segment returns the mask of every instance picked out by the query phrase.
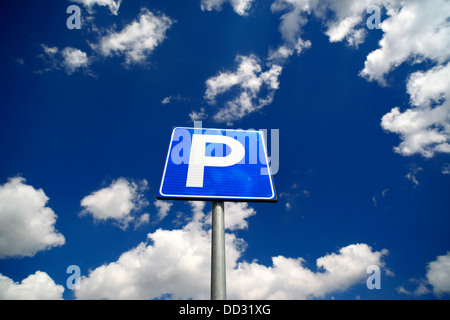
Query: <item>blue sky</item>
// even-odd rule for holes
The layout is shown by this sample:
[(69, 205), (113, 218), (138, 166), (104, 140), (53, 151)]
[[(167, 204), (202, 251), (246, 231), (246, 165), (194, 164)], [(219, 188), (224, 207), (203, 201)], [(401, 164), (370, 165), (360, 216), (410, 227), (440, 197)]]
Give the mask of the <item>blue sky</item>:
[[(274, 177), (279, 203), (228, 203), (226, 208), (228, 297), (238, 299), (449, 299), (450, 287), (449, 191), (450, 187), (450, 74), (449, 1), (348, 0), (344, 1), (290, 0), (228, 0), (154, 1), (106, 0), (40, 1), (0, 4), (1, 49), (0, 166), (0, 299), (112, 299), (209, 299), (210, 202), (156, 201), (172, 126), (193, 126), (194, 120), (201, 121), (204, 128), (267, 129), (269, 153), (279, 147), (279, 168)], [(369, 290), (366, 284), (370, 264), (380, 266), (381, 289)], [(77, 5), (81, 10), (81, 30), (67, 28), (68, 6)], [(67, 288), (68, 266), (77, 265), (82, 275), (79, 290)], [(371, 19), (380, 12), (380, 28), (370, 28), (376, 20)], [(279, 139), (269, 143), (274, 130), (279, 130)]]

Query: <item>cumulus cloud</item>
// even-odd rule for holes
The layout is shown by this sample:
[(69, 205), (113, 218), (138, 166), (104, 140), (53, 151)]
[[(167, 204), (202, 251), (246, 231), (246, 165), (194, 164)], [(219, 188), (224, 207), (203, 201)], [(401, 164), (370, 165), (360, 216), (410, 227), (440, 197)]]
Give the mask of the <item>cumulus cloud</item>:
[(311, 42), (302, 40), (302, 28), (308, 23), (308, 19), (312, 16), (322, 21), (325, 27), (325, 33), (329, 38), (329, 42), (338, 42), (345, 41), (349, 46), (358, 48), (359, 44), (364, 42), (367, 32), (366, 22), (368, 9), (375, 7), (379, 8), (383, 6), (394, 9), (398, 7), (399, 0), (344, 0), (340, 1), (328, 0), (277, 0), (270, 6), (273, 13), (285, 12), (281, 17), (281, 21), (279, 29), (286, 43), (278, 49), (284, 50), (284, 55), (291, 55), (296, 48), (299, 52), (306, 45), (310, 46)]
[[(325, 33), (329, 38), (329, 42), (340, 42), (345, 40), (349, 46), (358, 48), (359, 44), (363, 43), (367, 34), (367, 19), (371, 18), (368, 13), (373, 14), (378, 11), (381, 19), (381, 8), (385, 7), (390, 13), (399, 8), (400, 0), (351, 0), (337, 1), (329, 0), (321, 1), (313, 0), (311, 5), (314, 10), (314, 14), (323, 21), (327, 28)], [(332, 18), (329, 18), (328, 12), (332, 12)]]
[(53, 210), (46, 206), (49, 199), (42, 189), (36, 189), (29, 185), (25, 184), (25, 179), (20, 177), (16, 177), (8, 180), (4, 185), (0, 185), (0, 258), (17, 257), (33, 257), (37, 252), (59, 246), (64, 245), (66, 238), (55, 229), (57, 216)]
[(441, 64), (447, 61), (450, 56), (450, 39), (448, 35), (450, 32), (450, 25), (448, 21), (450, 9), (450, 3), (445, 0), (436, 0), (432, 2), (417, 0), (409, 1), (390, 1), (396, 5), (386, 5), (388, 18), (382, 22), (381, 27), (384, 36), (380, 42), (380, 48), (370, 53), (367, 57), (364, 68), (361, 74), (370, 80), (375, 80), (382, 84), (385, 83), (384, 76), (398, 66), (407, 61), (414, 63), (421, 62), (426, 58)]
[(137, 229), (142, 226), (148, 224), (150, 220), (150, 215), (147, 213), (145, 213), (137, 217), (133, 220), (134, 224), (134, 229)]
[(230, 4), (233, 8), (236, 13), (242, 16), (248, 15), (248, 11), (251, 7), (254, 0), (201, 0), (201, 9), (204, 11), (210, 11), (215, 10), (219, 11), (222, 9), (222, 5), (226, 2), (229, 2)]
[(435, 260), (427, 264), (426, 270), (425, 279), (411, 279), (411, 282), (417, 283), (416, 289), (412, 290), (405, 289), (402, 285), (396, 289), (400, 293), (413, 296), (419, 296), (433, 292), (437, 297), (450, 293), (450, 252), (447, 252), (447, 255), (437, 256)]
[(440, 295), (446, 293), (450, 293), (450, 252), (447, 252), (447, 254), (442, 256), (438, 256), (435, 261), (430, 262), (427, 267), (426, 278), (428, 283), (433, 287), (433, 291), (436, 295)]
[(167, 215), (171, 208), (173, 204), (173, 203), (169, 201), (157, 200), (154, 202), (154, 206), (157, 208), (158, 212), (157, 214), (159, 220), (163, 220)]
[[(212, 118), (217, 122), (222, 122), (231, 125), (236, 121), (272, 103), (275, 93), (279, 86), (279, 78), (283, 69), (282, 65), (295, 52), (299, 54), (311, 47), (311, 42), (300, 37), (302, 27), (307, 21), (300, 13), (306, 10), (307, 5), (301, 4), (294, 0), (277, 0), (271, 7), (273, 12), (289, 11), (281, 17), (280, 31), (284, 40), (283, 44), (276, 50), (270, 50), (266, 63), (267, 68), (263, 72), (263, 64), (259, 58), (253, 54), (246, 56), (238, 55), (236, 58), (237, 70), (222, 72), (210, 78), (206, 82), (205, 100), (211, 105), (215, 105), (218, 96), (226, 96), (223, 106)], [(224, 1), (211, 1), (203, 0), (201, 9), (220, 9)], [(194, 111), (189, 115), (191, 119), (204, 119), (206, 115), (203, 108), (201, 112)], [(245, 3), (240, 0), (232, 3)], [(250, 5), (251, 1), (244, 1)]]
[(271, 7), (273, 13), (282, 12), (280, 28), (284, 43), (270, 54), (270, 59), (278, 61), (288, 58), (296, 51), (309, 47), (311, 43), (302, 39), (302, 29), (312, 14), (324, 24), (330, 42), (346, 41), (348, 45), (356, 47), (364, 41), (368, 30), (365, 22), (369, 17), (370, 8), (384, 9), (385, 15), (379, 26), (383, 35), (379, 43), (379, 48), (368, 54), (360, 75), (370, 81), (376, 81), (381, 85), (388, 85), (385, 76), (404, 63), (414, 64), (430, 62), (431, 68), (411, 74), (407, 82), (407, 91), (411, 98), (411, 108), (402, 111), (399, 107), (395, 107), (382, 118), (381, 124), (384, 130), (399, 134), (402, 141), (394, 150), (398, 153), (405, 156), (420, 154), (428, 158), (432, 157), (437, 153), (450, 153), (450, 104), (448, 100), (450, 84), (450, 65), (448, 61), (450, 57), (450, 26), (449, 22), (450, 2), (443, 0), (430, 1), (413, 0), (409, 1), (389, 0), (349, 0), (341, 1), (323, 0), (276, 0)]
[(67, 47), (61, 50), (57, 47), (50, 47), (42, 43), (42, 46), (44, 53), (39, 56), (47, 63), (47, 68), (39, 72), (44, 72), (56, 70), (64, 69), (67, 74), (70, 75), (77, 71), (81, 70), (85, 72), (85, 73), (89, 73), (89, 66), (91, 61), (85, 52), (75, 48)]
[(316, 260), (319, 271), (314, 272), (304, 266), (306, 261), (302, 258), (287, 258), (282, 256), (272, 257), (272, 266), (266, 267), (255, 262), (249, 263), (245, 262), (239, 263), (230, 277), (235, 277), (230, 287), (230, 291), (234, 289), (238, 299), (303, 299), (323, 297), (333, 292), (344, 291), (351, 286), (360, 282), (367, 277), (366, 270), (369, 265), (376, 265), (383, 266), (382, 257), (388, 254), (387, 249), (376, 253), (367, 244), (354, 244), (340, 249), (338, 253), (328, 254)]
[(443, 66), (437, 66), (425, 72), (419, 71), (412, 74), (408, 80), (407, 90), (411, 98), (411, 105), (414, 107), (401, 112), (399, 107), (394, 108), (382, 118), (381, 125), (385, 130), (399, 134), (402, 140), (401, 144), (393, 149), (403, 155), (408, 156), (414, 154), (420, 154), (428, 158), (432, 157), (437, 152), (450, 153), (450, 62)]
[(84, 5), (87, 9), (88, 11), (92, 13), (94, 5), (95, 6), (103, 6), (108, 7), (111, 12), (115, 15), (118, 15), (118, 11), (120, 7), (122, 0), (69, 0), (72, 2), (78, 3)]
[(191, 119), (191, 123), (192, 122), (200, 120), (203, 120), (207, 118), (208, 117), (206, 111), (205, 112), (205, 108), (202, 107), (199, 111), (192, 110), (190, 114), (189, 112), (189, 118)]
[(81, 200), (81, 206), (84, 208), (80, 215), (91, 214), (95, 221), (100, 221), (113, 220), (121, 229), (126, 229), (131, 221), (140, 224), (148, 220), (148, 214), (143, 217), (136, 218), (136, 213), (149, 204), (143, 193), (148, 188), (148, 184), (145, 179), (139, 182), (129, 181), (124, 178), (120, 178), (112, 182), (110, 186), (101, 189), (92, 193)]
[(246, 229), (248, 228), (248, 222), (246, 219), (256, 214), (256, 212), (253, 208), (249, 207), (248, 203), (244, 202), (232, 203), (234, 202), (225, 202), (225, 209), (226, 215), (225, 224), (225, 228), (231, 230), (231, 231), (235, 230)]
[(64, 287), (55, 283), (45, 272), (38, 271), (34, 274), (30, 275), (19, 283), (15, 282), (11, 279), (1, 274), (0, 275), (0, 300), (63, 300), (62, 296), (64, 291)]
[[(55, 70), (63, 70), (69, 75), (81, 70), (86, 74), (94, 76), (89, 67), (93, 62), (98, 61), (102, 57), (125, 56), (125, 61), (124, 65), (128, 66), (147, 63), (150, 55), (166, 38), (166, 33), (175, 21), (163, 14), (154, 14), (144, 7), (137, 18), (120, 31), (115, 30), (115, 26), (105, 30), (100, 30), (93, 22), (93, 16), (87, 16), (84, 21), (88, 23), (87, 32), (93, 32), (100, 36), (97, 42), (88, 42), (93, 52), (89, 57), (86, 52), (79, 49), (68, 47), (61, 49), (42, 44), (43, 52), (37, 56), (44, 60), (47, 66), (43, 69), (36, 71), (38, 73), (42, 73)], [(71, 0), (85, 5), (90, 11), (94, 5), (108, 6), (113, 14), (117, 14), (121, 1), (107, 0)], [(175, 102), (178, 97), (172, 97)], [(170, 100), (162, 100), (165, 102), (170, 102)]]
[(221, 72), (217, 75), (206, 80), (206, 87), (205, 98), (210, 105), (215, 105), (217, 96), (222, 95), (233, 89), (237, 89), (238, 93), (235, 97), (225, 103), (225, 106), (214, 115), (214, 120), (218, 122), (224, 122), (230, 124), (234, 121), (241, 119), (249, 114), (258, 110), (271, 103), (275, 93), (279, 86), (278, 79), (282, 71), (282, 67), (276, 63), (272, 65), (269, 70), (262, 72), (261, 64), (258, 57), (254, 55), (248, 56), (237, 56), (236, 59), (238, 66), (236, 71)]
[(408, 290), (403, 286), (397, 287), (396, 289), (399, 294), (405, 294), (411, 296), (415, 296), (417, 297), (425, 294), (429, 294), (430, 293), (430, 289), (429, 289), (425, 280), (410, 279), (410, 282), (414, 283), (418, 284), (417, 285), (416, 289), (412, 291)]
[(381, 25), (383, 36), (380, 42), (380, 48), (372, 52), (367, 56), (364, 68), (360, 74), (371, 81), (376, 81), (382, 85), (386, 84), (385, 76), (400, 65), (404, 63), (416, 64), (426, 61), (431, 62), (434, 66), (425, 71), (417, 71), (410, 75), (407, 84), (407, 91), (410, 96), (411, 108), (401, 111), (399, 107), (395, 107), (382, 118), (381, 126), (387, 131), (399, 134), (402, 141), (399, 146), (394, 148), (395, 152), (405, 156), (420, 154), (427, 158), (431, 158), (437, 153), (450, 153), (450, 104), (449, 99), (450, 89), (450, 65), (448, 61), (450, 57), (450, 27), (449, 21), (450, 3), (444, 0), (429, 2), (415, 0), (402, 2), (396, 1), (384, 1), (387, 11), (387, 17)]
[(277, 13), (283, 13), (279, 29), (284, 42), (279, 48), (271, 53), (270, 58), (278, 60), (287, 58), (294, 53), (300, 54), (303, 50), (311, 47), (311, 41), (302, 39), (303, 28), (308, 22), (309, 17), (314, 15), (317, 18), (322, 21), (326, 28), (325, 33), (329, 38), (329, 42), (340, 42), (345, 40), (350, 47), (358, 47), (364, 40), (367, 33), (365, 21), (365, 16), (368, 8), (372, 5), (376, 5), (389, 4), (397, 1), (381, 0), (347, 0), (343, 1), (325, 0), (276, 0), (271, 7), (272, 12)]
[[(208, 299), (210, 283), (210, 241), (211, 235), (209, 214), (203, 212), (205, 205), (201, 202), (190, 202), (193, 214), (192, 220), (180, 229), (170, 230), (160, 229), (148, 235), (148, 242), (143, 242), (136, 247), (122, 254), (118, 260), (101, 266), (93, 270), (81, 279), (81, 289), (75, 292), (78, 299), (151, 299), (165, 297), (176, 299)], [(365, 280), (367, 266), (374, 264), (384, 266), (383, 256), (387, 254), (387, 250), (373, 251), (367, 244), (355, 244), (342, 248), (336, 253), (327, 254), (316, 261), (319, 271), (313, 272), (305, 266), (305, 260), (301, 258), (296, 259), (279, 256), (272, 258), (272, 266), (265, 266), (254, 261), (250, 262), (240, 261), (247, 244), (231, 232), (226, 232), (227, 274), (228, 299), (304, 299), (324, 296), (332, 292), (345, 290), (351, 286)], [(256, 212), (246, 204), (227, 204), (227, 230), (235, 230), (248, 227), (243, 221)]]
[(110, 30), (107, 35), (102, 38), (98, 44), (92, 45), (102, 56), (109, 57), (115, 55), (124, 55), (126, 65), (139, 64), (145, 63), (148, 57), (153, 51), (166, 37), (166, 32), (174, 22), (173, 20), (163, 14), (156, 15), (146, 9), (142, 9), (141, 13), (138, 18), (128, 25), (122, 30), (118, 32)]
[(281, 17), (281, 22), (279, 28), (281, 34), (284, 42), (278, 49), (270, 54), (269, 59), (276, 60), (282, 60), (291, 56), (295, 51), (299, 54), (305, 49), (311, 47), (311, 43), (308, 39), (306, 41), (301, 38), (302, 28), (308, 21), (307, 16), (311, 9), (311, 4), (309, 1), (287, 0), (276, 0), (271, 7), (273, 13), (286, 12)]
[(87, 67), (89, 64), (89, 60), (86, 53), (78, 49), (68, 47), (63, 49), (61, 53), (63, 57), (63, 64), (66, 70), (66, 71), (69, 75), (73, 73), (79, 69), (83, 67)]

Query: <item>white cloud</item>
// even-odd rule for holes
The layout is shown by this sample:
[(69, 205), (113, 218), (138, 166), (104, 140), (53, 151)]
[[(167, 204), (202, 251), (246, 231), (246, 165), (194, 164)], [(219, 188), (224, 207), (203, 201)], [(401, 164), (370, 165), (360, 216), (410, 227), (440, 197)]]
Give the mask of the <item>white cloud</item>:
[(45, 53), (46, 54), (50, 56), (54, 55), (59, 52), (57, 47), (49, 47), (43, 44), (42, 45), (43, 49)]
[(92, 12), (93, 8), (95, 5), (108, 7), (110, 10), (114, 15), (118, 15), (118, 11), (120, 7), (122, 0), (69, 0), (72, 2), (83, 4), (88, 10), (88, 11)]
[(375, 80), (385, 85), (385, 75), (404, 62), (417, 63), (427, 60), (433, 62), (436, 66), (425, 71), (418, 71), (410, 75), (407, 86), (407, 91), (411, 99), (410, 103), (412, 107), (402, 112), (399, 107), (394, 108), (382, 118), (381, 125), (385, 130), (399, 134), (402, 141), (394, 150), (398, 153), (405, 156), (419, 154), (430, 159), (437, 153), (450, 153), (450, 63), (447, 62), (450, 57), (450, 26), (449, 22), (450, 2), (442, 0), (430, 2), (414, 0), (401, 3), (400, 7), (388, 7), (387, 13), (388, 17), (382, 24), (383, 38), (380, 42), (380, 48), (369, 54), (361, 74), (370, 80)]
[(86, 53), (78, 49), (73, 48), (69, 47), (65, 47), (61, 52), (62, 55), (64, 60), (63, 59), (63, 64), (66, 70), (67, 74), (71, 74), (81, 68), (86, 67), (89, 65), (89, 60)]
[[(269, 70), (262, 72), (262, 68), (259, 60), (255, 55), (248, 56), (237, 56), (236, 61), (239, 65), (236, 72), (221, 72), (216, 76), (209, 78), (206, 82), (207, 89), (205, 93), (205, 98), (210, 105), (215, 105), (217, 96), (221, 95), (234, 88), (238, 88), (238, 96), (226, 102), (224, 107), (214, 115), (214, 120), (218, 122), (225, 122), (229, 124), (246, 116), (253, 112), (262, 108), (272, 102), (275, 92), (278, 88), (279, 84), (278, 79), (282, 71), (282, 67), (274, 63)], [(264, 92), (263, 97), (259, 97), (263, 89)]]
[(295, 206), (299, 197), (308, 198), (311, 196), (310, 191), (305, 189), (299, 191), (299, 187), (297, 183), (293, 183), (288, 191), (280, 192), (279, 196), (280, 200), (283, 199), (286, 201), (285, 206), (286, 210), (289, 211)]
[(173, 204), (172, 202), (160, 200), (156, 200), (154, 203), (154, 206), (158, 209), (158, 213), (157, 214), (160, 221), (164, 219), (167, 215), (171, 208)]
[(129, 181), (124, 178), (119, 178), (111, 183), (108, 187), (96, 191), (85, 197), (80, 201), (83, 208), (82, 215), (91, 214), (96, 221), (105, 221), (110, 219), (116, 222), (121, 229), (126, 229), (130, 222), (141, 223), (147, 219), (141, 217), (136, 220), (135, 213), (140, 211), (144, 207), (149, 205), (143, 193), (149, 185), (145, 179), (140, 182)]
[(57, 47), (49, 47), (42, 43), (42, 47), (45, 52), (39, 56), (47, 62), (48, 67), (40, 72), (44, 72), (56, 70), (64, 69), (68, 75), (70, 75), (77, 71), (82, 70), (89, 75), (89, 65), (91, 61), (85, 52), (75, 48), (67, 47), (61, 50)]
[[(194, 215), (190, 222), (181, 229), (165, 230), (160, 229), (148, 235), (149, 243), (143, 242), (135, 248), (123, 253), (117, 261), (106, 264), (95, 269), (81, 279), (81, 289), (75, 292), (78, 299), (150, 299), (169, 296), (174, 299), (208, 299), (210, 283), (210, 235), (209, 217), (203, 213), (206, 204), (199, 202), (189, 202)], [(384, 266), (382, 259), (388, 251), (377, 252), (365, 244), (355, 244), (340, 249), (338, 253), (328, 254), (316, 260), (319, 271), (314, 272), (305, 267), (303, 258), (292, 259), (281, 256), (274, 257), (272, 266), (265, 266), (255, 262), (239, 262), (246, 247), (246, 243), (228, 231), (226, 235), (227, 269), (227, 283), (228, 299), (301, 299), (321, 297), (336, 291), (343, 291), (367, 278), (366, 269), (368, 265)], [(246, 204), (231, 204), (226, 207), (229, 229), (244, 228), (248, 226), (242, 221), (256, 212)], [(228, 212), (232, 213), (233, 218), (228, 219)]]
[(145, 213), (141, 215), (134, 220), (134, 229), (136, 229), (140, 227), (149, 223), (150, 219), (150, 215), (147, 213)]
[(397, 107), (393, 108), (389, 113), (383, 116), (381, 124), (385, 130), (399, 134), (402, 140), (401, 144), (393, 150), (399, 153), (406, 156), (418, 153), (424, 156), (430, 158), (437, 152), (450, 153), (450, 63), (444, 66), (437, 66), (425, 72), (416, 72), (411, 75), (407, 85), (407, 89), (411, 99), (412, 108), (403, 112)]
[(178, 103), (182, 102), (187, 101), (190, 99), (182, 96), (179, 94), (174, 96), (173, 95), (165, 97), (161, 102), (162, 106), (163, 105), (174, 103)]
[(64, 287), (60, 285), (56, 285), (54, 281), (44, 272), (38, 271), (34, 274), (30, 275), (20, 283), (15, 282), (9, 278), (0, 274), (0, 300), (62, 300), (62, 295), (64, 291)]
[(356, 46), (363, 42), (365, 34), (365, 30), (363, 29), (355, 30), (354, 27), (362, 22), (362, 17), (360, 12), (355, 16), (347, 17), (337, 22), (338, 23), (331, 24), (329, 28), (326, 33), (329, 37), (330, 42), (339, 42), (346, 38), (350, 45)]
[(302, 28), (307, 24), (309, 16), (313, 15), (324, 23), (326, 28), (325, 33), (329, 38), (329, 42), (340, 42), (345, 40), (349, 46), (358, 47), (358, 45), (364, 42), (367, 33), (366, 20), (369, 16), (367, 14), (367, 10), (371, 5), (392, 7), (400, 1), (396, 0), (342, 0), (338, 1), (332, 0), (277, 0), (272, 4), (271, 8), (274, 13), (287, 11), (281, 18), (280, 31), (288, 47), (294, 48), (297, 42), (301, 40)]
[(443, 0), (436, 0), (431, 2), (419, 0), (412, 0), (408, 1), (385, 1), (394, 3), (394, 5), (387, 5), (387, 16), (389, 17), (382, 22), (381, 27), (384, 34), (380, 44), (380, 48), (370, 53), (367, 57), (364, 68), (361, 73), (365, 77), (370, 80), (375, 80), (382, 84), (386, 83), (385, 82), (384, 76), (398, 66), (407, 61), (414, 63), (424, 61), (424, 59), (429, 59), (440, 64), (445, 63), (450, 56), (450, 25), (448, 21), (450, 9), (450, 2)]
[(413, 291), (408, 290), (401, 286), (397, 288), (396, 289), (399, 294), (404, 294), (417, 297), (426, 294), (430, 293), (430, 290), (427, 285), (426, 281), (422, 280), (411, 279), (410, 282), (417, 283), (417, 288)]
[(160, 229), (148, 235), (149, 243), (143, 242), (135, 248), (123, 253), (117, 261), (99, 267), (90, 272), (88, 276), (81, 279), (81, 289), (75, 292), (78, 299), (153, 299), (169, 294), (174, 298), (186, 299), (191, 297), (207, 299), (207, 288), (209, 284), (209, 275), (207, 271), (210, 267), (209, 254), (210, 254), (209, 233), (202, 229), (202, 224), (194, 220), (182, 229), (169, 231)]
[(243, 56), (239, 56), (235, 59), (239, 65), (237, 72), (222, 72), (218, 75), (207, 80), (206, 83), (207, 89), (204, 97), (211, 103), (215, 103), (216, 96), (225, 92), (234, 86), (239, 85), (254, 91), (258, 90), (263, 82), (255, 74), (261, 72), (261, 68), (257, 57), (253, 55), (248, 57)]
[[(190, 201), (188, 202), (191, 208), (193, 215), (192, 220), (197, 223), (204, 223), (205, 217), (205, 215), (203, 211), (206, 205), (206, 202), (204, 201)], [(209, 224), (211, 223), (210, 221)]]
[(449, 175), (450, 173), (450, 164), (445, 164), (443, 167), (441, 173), (442, 171), (442, 175), (443, 174)]
[(308, 22), (307, 17), (304, 16), (303, 13), (310, 14), (311, 5), (309, 1), (287, 0), (276, 0), (271, 6), (272, 13), (275, 13), (287, 11), (288, 12), (281, 16), (281, 22), (279, 28), (280, 33), (285, 41), (292, 43), (296, 42), (301, 32), (301, 28)]
[[(368, 55), (360, 75), (370, 81), (376, 81), (382, 85), (386, 85), (386, 75), (404, 63), (415, 64), (427, 61), (434, 66), (425, 71), (417, 71), (408, 78), (407, 91), (411, 98), (411, 108), (402, 112), (397, 106), (383, 117), (381, 125), (385, 130), (399, 134), (402, 140), (401, 144), (393, 150), (405, 156), (417, 154), (430, 158), (436, 153), (450, 153), (450, 103), (448, 99), (450, 92), (450, 36), (450, 26), (449, 22), (450, 2), (445, 0), (426, 1), (418, 0), (403, 1), (397, 0), (345, 0), (341, 1), (323, 0), (276, 0), (271, 7), (273, 12), (286, 12), (281, 16), (280, 31), (285, 43), (270, 54), (270, 58), (276, 61), (284, 60), (295, 52), (295, 44), (299, 41), (304, 44), (299, 47), (304, 48), (308, 42), (301, 39), (302, 29), (308, 21), (308, 17), (312, 15), (321, 20), (326, 28), (325, 34), (329, 37), (330, 42), (346, 41), (350, 46), (358, 47), (364, 40), (368, 30), (365, 21), (370, 18), (367, 8), (384, 8), (386, 15), (382, 17), (380, 27), (383, 35), (378, 48)], [(311, 46), (310, 42), (306, 47)]]
[(438, 256), (435, 261), (429, 263), (427, 267), (426, 278), (429, 284), (433, 287), (433, 291), (436, 295), (440, 295), (446, 293), (450, 293), (450, 252), (447, 252), (447, 254), (442, 256)]
[(276, 0), (271, 7), (272, 12), (276, 13), (281, 12), (285, 12), (281, 17), (281, 21), (279, 29), (285, 43), (270, 55), (272, 59), (281, 59), (289, 57), (295, 52), (299, 54), (305, 49), (311, 47), (311, 41), (301, 39), (302, 32), (302, 28), (307, 24), (309, 16), (313, 15), (324, 23), (326, 28), (325, 33), (329, 38), (329, 42), (340, 42), (345, 40), (349, 46), (358, 47), (364, 40), (367, 33), (365, 20), (367, 9), (370, 5), (387, 5), (392, 2), (398, 2), (395, 0), (344, 0), (340, 1), (328, 0)]
[(33, 257), (38, 251), (47, 250), (53, 247), (64, 245), (65, 241), (64, 236), (55, 230), (55, 224), (57, 216), (52, 209), (46, 206), (49, 199), (42, 189), (36, 189), (29, 185), (25, 185), (25, 178), (15, 177), (8, 180), (4, 185), (0, 185), (0, 258), (15, 257)]
[(204, 11), (210, 11), (215, 10), (219, 11), (222, 9), (222, 5), (226, 2), (229, 2), (230, 4), (233, 8), (236, 13), (242, 16), (248, 15), (248, 11), (251, 7), (254, 0), (201, 0), (201, 9)]
[(276, 0), (271, 7), (272, 12), (276, 13), (288, 11), (280, 17), (281, 21), (279, 28), (281, 34), (284, 41), (284, 44), (274, 51), (269, 54), (269, 60), (279, 61), (282, 62), (296, 51), (299, 55), (303, 50), (311, 47), (311, 43), (308, 39), (306, 41), (301, 38), (302, 28), (308, 21), (306, 15), (310, 13), (311, 7), (310, 1), (300, 0)]
[(231, 230), (231, 231), (235, 230), (246, 229), (248, 228), (248, 223), (246, 219), (256, 214), (256, 212), (253, 208), (249, 207), (248, 203), (244, 202), (232, 203), (234, 202), (225, 202), (225, 207), (224, 209), (226, 213), (225, 228)]
[[(246, 229), (248, 228), (248, 223), (246, 219), (256, 214), (256, 212), (253, 208), (249, 207), (248, 203), (244, 202), (225, 202), (225, 210), (226, 214), (225, 223), (225, 229), (232, 231)], [(194, 215), (192, 220), (208, 225), (212, 224), (211, 223), (211, 210), (205, 215), (203, 211), (205, 207), (205, 201), (189, 201), (192, 211)]]
[(419, 184), (419, 182), (417, 178), (417, 174), (424, 169), (420, 167), (416, 167), (418, 166), (414, 164), (411, 164), (408, 172), (405, 177), (409, 180), (416, 186), (420, 185)]
[(148, 57), (152, 52), (166, 37), (166, 32), (174, 22), (168, 17), (162, 14), (156, 15), (144, 8), (136, 21), (135, 20), (121, 31), (117, 32), (110, 30), (108, 34), (102, 38), (98, 44), (92, 46), (96, 49), (105, 57), (109, 57), (113, 55), (124, 55), (126, 65), (145, 63)]
[(295, 51), (298, 55), (302, 53), (305, 49), (309, 49), (312, 45), (310, 41), (306, 39), (306, 41), (299, 37), (296, 43), (292, 44), (285, 44), (281, 46), (276, 50), (272, 50), (269, 54), (268, 60), (271, 61), (276, 61), (280, 63), (281, 63), (292, 55), (293, 55)]
[(205, 110), (206, 109), (202, 107), (201, 109), (200, 107), (200, 111), (196, 111), (194, 110), (189, 113), (189, 118), (190, 116), (191, 122), (192, 122), (200, 120), (203, 120), (207, 118), (207, 114)]
[(427, 264), (426, 270), (425, 279), (410, 279), (411, 282), (417, 283), (416, 289), (412, 290), (408, 290), (401, 286), (397, 288), (398, 292), (403, 294), (415, 296), (419, 296), (430, 293), (432, 291), (437, 297), (450, 293), (450, 252), (447, 252), (447, 255), (437, 256), (435, 260)]
[[(380, 8), (384, 6), (388, 8), (395, 8), (399, 2), (398, 0), (352, 0), (336, 1), (328, 0), (326, 1), (315, 1), (314, 7), (316, 16), (324, 20), (327, 28), (325, 33), (329, 38), (329, 42), (340, 42), (345, 40), (349, 46), (356, 47), (364, 41), (368, 31), (366, 22), (370, 17), (367, 10), (371, 8)], [(326, 21), (327, 10), (331, 10), (334, 14), (334, 18)], [(368, 11), (372, 14), (373, 14), (373, 11)], [(380, 12), (380, 19), (381, 17), (381, 10)]]
[(384, 6), (393, 9), (397, 8), (400, 0), (342, 0), (338, 1), (332, 0), (277, 0), (271, 6), (272, 12), (281, 12), (288, 11), (281, 18), (281, 23), (279, 28), (284, 40), (292, 45), (296, 43), (300, 37), (302, 32), (302, 28), (307, 24), (309, 16), (313, 15), (324, 23), (326, 28), (325, 33), (329, 38), (329, 42), (340, 42), (345, 40), (349, 46), (358, 47), (365, 39), (367, 32), (366, 19), (370, 17), (367, 14), (367, 9), (374, 5), (380, 8)]
[(173, 97), (169, 96), (167, 97), (165, 97), (161, 102), (162, 105), (170, 104), (171, 102), (171, 98)]
[(379, 206), (378, 205), (378, 200), (386, 197), (387, 193), (388, 193), (389, 189), (385, 188), (387, 189), (385, 189), (381, 192), (381, 196), (380, 194), (375, 195), (372, 197), (372, 201), (375, 207)]
[[(142, 9), (138, 18), (125, 27), (121, 31), (117, 32), (112, 28), (104, 32), (98, 43), (90, 44), (91, 48), (95, 50), (96, 55), (100, 55), (105, 57), (120, 56), (125, 56), (125, 64), (128, 66), (134, 64), (145, 64), (148, 57), (159, 44), (165, 40), (166, 36), (166, 32), (174, 22), (168, 17), (162, 14), (156, 15), (146, 9)], [(76, 48), (68, 47), (61, 50), (57, 47), (52, 47), (42, 44), (43, 52), (40, 56), (48, 65), (46, 69), (37, 71), (40, 73), (48, 71), (64, 69), (66, 73), (70, 75), (77, 71), (81, 70), (88, 74), (92, 75), (89, 69), (89, 65), (97, 58), (88, 57), (86, 53)], [(79, 0), (89, 8), (96, 4), (101, 5), (109, 6), (113, 13), (113, 8), (118, 9), (121, 1), (103, 1)], [(94, 31), (99, 34), (101, 34), (94, 25), (90, 31)], [(87, 21), (93, 20), (88, 17)], [(172, 98), (176, 100), (177, 96)]]

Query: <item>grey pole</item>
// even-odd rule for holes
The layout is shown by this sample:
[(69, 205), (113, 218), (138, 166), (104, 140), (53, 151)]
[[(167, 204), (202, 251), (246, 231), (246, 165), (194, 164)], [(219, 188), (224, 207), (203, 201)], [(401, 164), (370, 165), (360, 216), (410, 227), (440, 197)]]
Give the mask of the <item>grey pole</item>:
[(211, 258), (211, 300), (226, 300), (226, 272), (225, 249), (225, 235), (224, 228), (225, 230), (224, 217), (224, 201), (212, 201), (212, 235)]

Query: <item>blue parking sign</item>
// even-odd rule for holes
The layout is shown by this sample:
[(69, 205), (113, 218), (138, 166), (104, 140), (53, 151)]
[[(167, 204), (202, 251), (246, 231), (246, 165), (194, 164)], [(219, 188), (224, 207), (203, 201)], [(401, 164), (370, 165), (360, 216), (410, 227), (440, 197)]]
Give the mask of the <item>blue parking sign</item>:
[(264, 137), (261, 131), (248, 130), (214, 129), (175, 127), (173, 129), (160, 187), (157, 194), (157, 199), (178, 200), (188, 200), (253, 201), (276, 202), (277, 198), (269, 164), (267, 150)]

